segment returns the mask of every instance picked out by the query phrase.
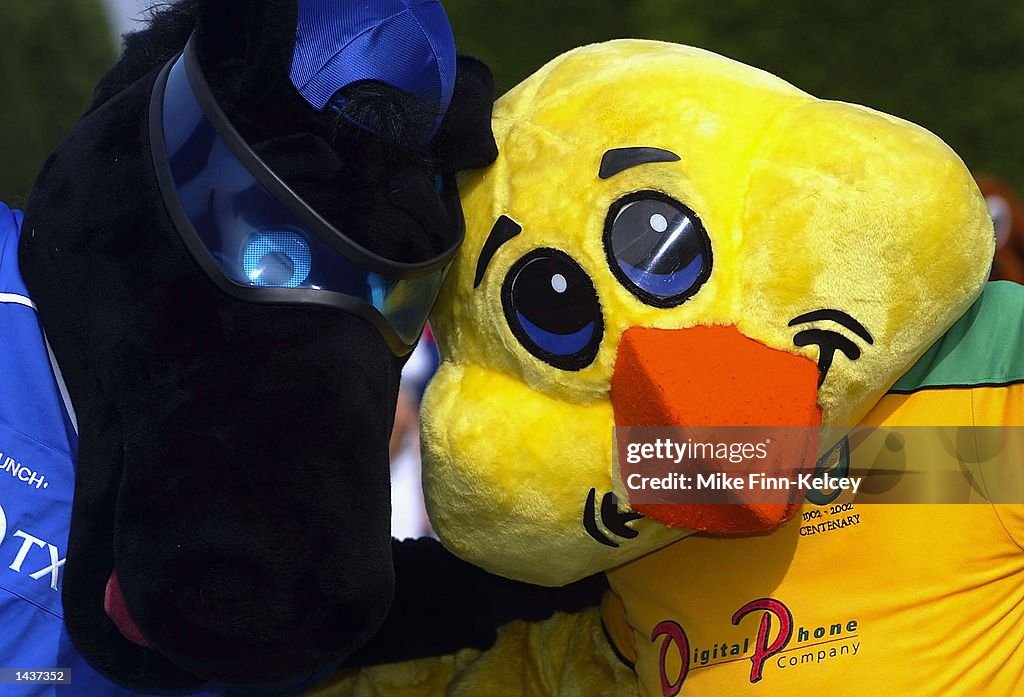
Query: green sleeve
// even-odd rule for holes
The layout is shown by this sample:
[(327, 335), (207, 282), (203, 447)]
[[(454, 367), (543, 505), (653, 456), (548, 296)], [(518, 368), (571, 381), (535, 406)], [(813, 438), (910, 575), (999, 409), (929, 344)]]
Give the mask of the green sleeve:
[(1007, 281), (989, 283), (979, 298), (963, 317), (925, 353), (923, 357), (891, 388), (890, 393), (907, 394), (922, 390), (945, 388), (998, 387), (1024, 382), (1024, 286)]

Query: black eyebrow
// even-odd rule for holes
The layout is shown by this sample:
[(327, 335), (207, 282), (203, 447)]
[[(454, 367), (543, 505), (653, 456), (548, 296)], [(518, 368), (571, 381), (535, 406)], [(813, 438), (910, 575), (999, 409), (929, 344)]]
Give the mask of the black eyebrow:
[(794, 327), (800, 324), (825, 320), (831, 320), (849, 329), (863, 339), (869, 344), (873, 344), (874, 340), (870, 333), (862, 324), (850, 315), (840, 310), (830, 309), (822, 309), (803, 314), (793, 319), (789, 324), (790, 327)]
[(600, 179), (607, 179), (629, 168), (648, 163), (669, 162), (676, 162), (682, 158), (670, 151), (653, 147), (629, 147), (608, 150), (603, 156), (599, 173)]
[(474, 290), (479, 286), (490, 262), (496, 252), (502, 245), (521, 233), (523, 227), (508, 217), (502, 214), (495, 223), (484, 244), (478, 260), (474, 284)]

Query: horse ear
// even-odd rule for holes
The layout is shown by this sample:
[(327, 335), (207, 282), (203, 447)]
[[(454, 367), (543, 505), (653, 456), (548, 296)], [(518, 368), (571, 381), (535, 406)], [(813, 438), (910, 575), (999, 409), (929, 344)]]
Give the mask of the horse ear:
[(180, 52), (195, 29), (197, 0), (176, 0), (178, 1), (151, 8), (149, 23), (145, 28), (124, 34), (122, 38), (123, 46), (121, 57), (106, 73), (95, 88), (93, 99), (86, 113), (92, 112), (155, 69), (160, 68)]
[(245, 67), (231, 72), (237, 81), (232, 90), (237, 98), (259, 101), (288, 79), (295, 42), (299, 0), (198, 0), (197, 13), (197, 35), (199, 59), (208, 76), (230, 67)]
[(491, 71), (486, 64), (476, 58), (459, 55), (457, 62), (457, 75), (451, 104), (432, 143), (432, 152), (439, 164), (439, 169), (443, 174), (485, 167), (497, 159), (498, 151), (492, 129), (491, 120), (495, 96), (495, 83)]

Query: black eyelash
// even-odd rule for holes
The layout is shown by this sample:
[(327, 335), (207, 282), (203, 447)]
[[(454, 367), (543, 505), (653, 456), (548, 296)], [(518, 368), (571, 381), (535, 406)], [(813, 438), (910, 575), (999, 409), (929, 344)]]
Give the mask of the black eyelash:
[(822, 309), (803, 314), (793, 319), (788, 325), (791, 327), (816, 321), (830, 320), (847, 328), (862, 338), (871, 346), (874, 342), (873, 337), (862, 324), (849, 314), (840, 310), (830, 309)]

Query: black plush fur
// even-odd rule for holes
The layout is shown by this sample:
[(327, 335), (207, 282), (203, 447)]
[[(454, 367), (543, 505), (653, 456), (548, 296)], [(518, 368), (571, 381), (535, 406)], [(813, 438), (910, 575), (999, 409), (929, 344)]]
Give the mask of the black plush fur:
[[(158, 68), (178, 53), (197, 26), (202, 68), (229, 117), (268, 164), (327, 219), (379, 254), (404, 262), (430, 258), (451, 241), (454, 226), (429, 185), (436, 174), (485, 165), (497, 155), (488, 124), (494, 87), (485, 65), (461, 58), (455, 98), (439, 134), (425, 147), (412, 142), (423, 126), (415, 106), (378, 85), (354, 86), (344, 96), (346, 114), (319, 114), (308, 107), (291, 85), (287, 73), (296, 23), (296, 0), (187, 0), (157, 13), (150, 31), (127, 38), (124, 58), (100, 83), (92, 108), (47, 161), (30, 198), (21, 240), (20, 264), (79, 416), (80, 438), (73, 517), (63, 588), (66, 623), (79, 651), (114, 680), (138, 689), (185, 688), (212, 680), (244, 685), (292, 680), (341, 662), (366, 643), (385, 619), (394, 593), (387, 452), (401, 365), (369, 323), (333, 309), (246, 303), (228, 296), (197, 266), (165, 211), (150, 158), (148, 103)], [(517, 617), (534, 619), (595, 602), (604, 586), (587, 584), (563, 591), (542, 591), (497, 579), (452, 558), (434, 542), (395, 547), (402, 580), (392, 619), (354, 663), (396, 660), (490, 643), (499, 624)], [(155, 649), (145, 649), (123, 638), (103, 609), (104, 588), (115, 569), (132, 616)], [(384, 133), (369, 134), (353, 125), (375, 115)]]
[(438, 541), (431, 539), (393, 541), (394, 559), (397, 580), (394, 602), (385, 622), (371, 641), (346, 660), (347, 667), (392, 663), (424, 657), (450, 654), (464, 648), (487, 649), (496, 641), (498, 628), (514, 620), (537, 621), (546, 619), (556, 612), (574, 613), (598, 604), (608, 586), (605, 574), (598, 574), (561, 588), (542, 588), (492, 575), (446, 552)]

